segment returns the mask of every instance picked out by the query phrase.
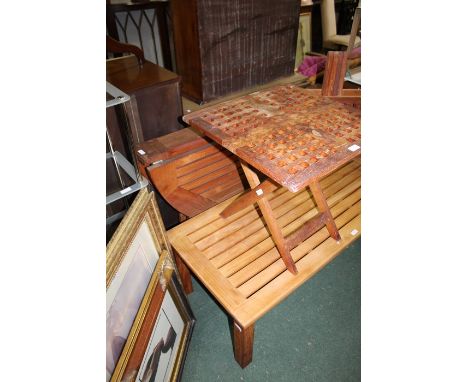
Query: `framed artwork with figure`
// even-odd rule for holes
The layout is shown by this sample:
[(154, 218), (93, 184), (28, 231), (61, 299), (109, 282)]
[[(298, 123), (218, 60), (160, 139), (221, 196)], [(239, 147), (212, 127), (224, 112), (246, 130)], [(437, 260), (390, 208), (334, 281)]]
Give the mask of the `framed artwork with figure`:
[[(107, 246), (106, 257), (106, 381), (122, 381), (127, 366), (132, 364), (134, 358), (133, 354), (137, 354), (145, 337), (149, 340), (151, 334), (143, 324), (150, 313), (154, 313), (155, 305), (161, 306), (167, 286), (171, 285), (170, 290), (177, 289), (179, 284), (173, 264), (171, 248), (166, 236), (163, 223), (153, 194), (144, 189), (138, 195)], [(182, 293), (183, 302), (191, 315), (190, 309), (184, 295)], [(180, 341), (171, 345), (171, 352), (175, 345), (179, 346)], [(162, 362), (168, 352), (163, 352)], [(175, 333), (178, 326), (171, 326)], [(157, 301), (161, 295), (161, 302)]]
[(111, 381), (140, 382), (174, 382), (180, 380), (189, 342), (195, 321), (193, 314), (174, 271), (175, 265), (166, 251), (164, 251), (158, 263), (126, 343), (115, 372)]

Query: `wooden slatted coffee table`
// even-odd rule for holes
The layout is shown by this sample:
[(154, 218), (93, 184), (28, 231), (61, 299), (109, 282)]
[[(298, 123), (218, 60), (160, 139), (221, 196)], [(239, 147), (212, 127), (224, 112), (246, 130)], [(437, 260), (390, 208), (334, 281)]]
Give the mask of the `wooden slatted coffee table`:
[[(262, 213), (255, 204), (251, 204), (225, 218), (219, 214), (240, 197), (235, 196), (168, 231), (169, 239), (174, 249), (177, 264), (186, 293), (190, 293), (192, 289), (190, 271), (200, 280), (232, 318), (235, 360), (244, 368), (252, 361), (253, 342), (255, 322), (313, 276), (360, 235), (360, 184), (360, 157), (336, 169), (320, 181), (323, 194), (341, 238), (340, 243), (332, 238), (324, 226), (289, 251), (297, 269), (296, 276), (287, 270), (271, 234), (262, 217)], [(266, 195), (265, 199), (270, 206), (280, 229), (285, 236), (293, 233), (318, 213), (317, 204), (308, 189), (293, 193), (285, 187), (281, 187)]]
[[(316, 231), (326, 226), (330, 236), (339, 242), (341, 238), (322, 191), (320, 180), (344, 164), (360, 155), (360, 108), (333, 97), (325, 97), (320, 90), (303, 89), (296, 86), (279, 86), (266, 90), (253, 93), (203, 109), (185, 116), (184, 120), (239, 157), (251, 191), (236, 200), (219, 213), (226, 218), (253, 203), (257, 203), (285, 265), (291, 273), (296, 275), (298, 271), (290, 251)], [(292, 192), (297, 192), (309, 187), (317, 204), (318, 213), (287, 237), (283, 233), (267, 196), (281, 186), (285, 187)], [(260, 176), (267, 177), (262, 182)]]

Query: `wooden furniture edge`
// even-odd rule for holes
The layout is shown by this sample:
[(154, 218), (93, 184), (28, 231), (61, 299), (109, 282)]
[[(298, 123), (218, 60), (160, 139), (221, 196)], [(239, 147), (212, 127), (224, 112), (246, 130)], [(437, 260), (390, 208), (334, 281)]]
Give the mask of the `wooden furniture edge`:
[[(284, 285), (280, 288), (272, 288), (270, 285), (267, 290), (263, 289), (246, 299), (244, 303), (236, 308), (232, 314), (235, 320), (244, 328), (251, 326), (259, 319), (282, 301), (324, 267), (336, 257), (348, 246), (361, 236), (360, 231), (361, 215), (358, 215), (345, 225), (339, 230), (342, 238), (340, 244), (330, 237), (316, 248), (312, 251), (317, 252), (312, 256), (307, 255), (296, 262), (299, 272), (297, 275), (293, 275), (289, 272), (284, 272), (271, 282), (272, 283)], [(352, 236), (351, 231), (357, 228), (358, 234)], [(260, 302), (261, 309), (257, 308)], [(331, 249), (331, 251), (327, 253), (327, 249)]]
[(246, 300), (244, 296), (232, 286), (232, 285), (211, 263), (203, 254), (200, 250), (193, 245), (187, 237), (176, 236), (169, 240), (172, 246), (192, 272), (195, 275), (201, 280), (203, 284), (223, 307), (232, 315), (236, 308)]
[[(221, 217), (220, 214), (222, 210), (237, 198), (245, 193), (245, 190), (244, 192), (237, 194), (213, 207), (208, 210), (203, 212), (198, 215), (191, 218), (190, 221), (184, 222), (173, 228), (168, 231), (168, 236), (170, 241), (177, 240), (177, 238), (188, 235), (192, 232), (191, 228), (189, 231), (188, 227), (190, 227), (205, 218), (207, 214), (212, 214)], [(236, 219), (238, 212), (230, 216), (225, 220)], [(243, 210), (239, 212), (243, 214)]]

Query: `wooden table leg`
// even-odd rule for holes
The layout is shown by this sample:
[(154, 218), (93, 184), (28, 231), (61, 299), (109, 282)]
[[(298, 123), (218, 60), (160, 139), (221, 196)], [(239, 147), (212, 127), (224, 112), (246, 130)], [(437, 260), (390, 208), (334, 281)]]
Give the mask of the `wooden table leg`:
[(178, 269), (184, 291), (187, 295), (193, 292), (193, 287), (191, 278), (191, 274), (189, 269), (185, 264), (177, 252), (175, 250), (173, 251), (177, 269)]
[(319, 212), (323, 213), (325, 217), (325, 223), (328, 231), (331, 237), (337, 241), (341, 240), (341, 238), (329, 208), (318, 181), (315, 181), (309, 185), (317, 205)]
[[(296, 266), (292, 258), (285, 239), (281, 231), (281, 229), (275, 217), (271, 206), (266, 198), (257, 199), (258, 204), (272, 236), (274, 242), (287, 268), (291, 273), (296, 274), (298, 273)], [(252, 189), (258, 186), (260, 183), (258, 176), (247, 164), (241, 161), (241, 164), (247, 180)]]
[(263, 197), (279, 188), (279, 186), (275, 183), (269, 179), (267, 179), (248, 192), (242, 195), (234, 201), (219, 214), (224, 218), (226, 218), (254, 203), (258, 202), (258, 200), (263, 198)]
[(243, 369), (252, 361), (253, 351), (254, 329), (254, 324), (244, 329), (237, 323), (233, 319), (233, 334), (234, 356), (236, 360)]

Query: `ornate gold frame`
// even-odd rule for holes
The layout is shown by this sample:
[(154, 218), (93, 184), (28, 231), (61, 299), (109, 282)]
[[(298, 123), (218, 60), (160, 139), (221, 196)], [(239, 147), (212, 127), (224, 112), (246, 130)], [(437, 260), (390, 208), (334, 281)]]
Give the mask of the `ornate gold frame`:
[(180, 380), (182, 368), (185, 358), (195, 319), (178, 280), (175, 276), (174, 269), (174, 265), (165, 251), (159, 262), (156, 270), (153, 276), (138, 313), (121, 356), (118, 362), (113, 376), (111, 382), (123, 381), (126, 382), (133, 382), (138, 374), (144, 355), (149, 344), (149, 340), (154, 329), (165, 293), (170, 293), (173, 300), (184, 322), (184, 326), (173, 369), (172, 368), (170, 381), (173, 382)]
[(170, 253), (170, 244), (165, 233), (165, 228), (154, 197), (153, 192), (149, 193), (147, 189), (142, 189), (137, 196), (107, 246), (106, 253), (106, 289), (108, 288), (124, 258), (136, 234), (144, 221), (146, 221), (158, 252), (161, 253), (166, 250)]
[(184, 322), (182, 337), (172, 372), (171, 381), (179, 380), (180, 374), (195, 320), (192, 312), (180, 285), (180, 279), (175, 266), (170, 244), (167, 238), (164, 226), (153, 192), (149, 193), (146, 189), (142, 189), (139, 193), (108, 244), (106, 254), (106, 289), (109, 287), (138, 232), (143, 223), (146, 222), (155, 246), (160, 255), (153, 273), (127, 338), (120, 357), (117, 362), (110, 380), (111, 382), (124, 381), (134, 381), (139, 369), (159, 312), (165, 293), (169, 292)]

